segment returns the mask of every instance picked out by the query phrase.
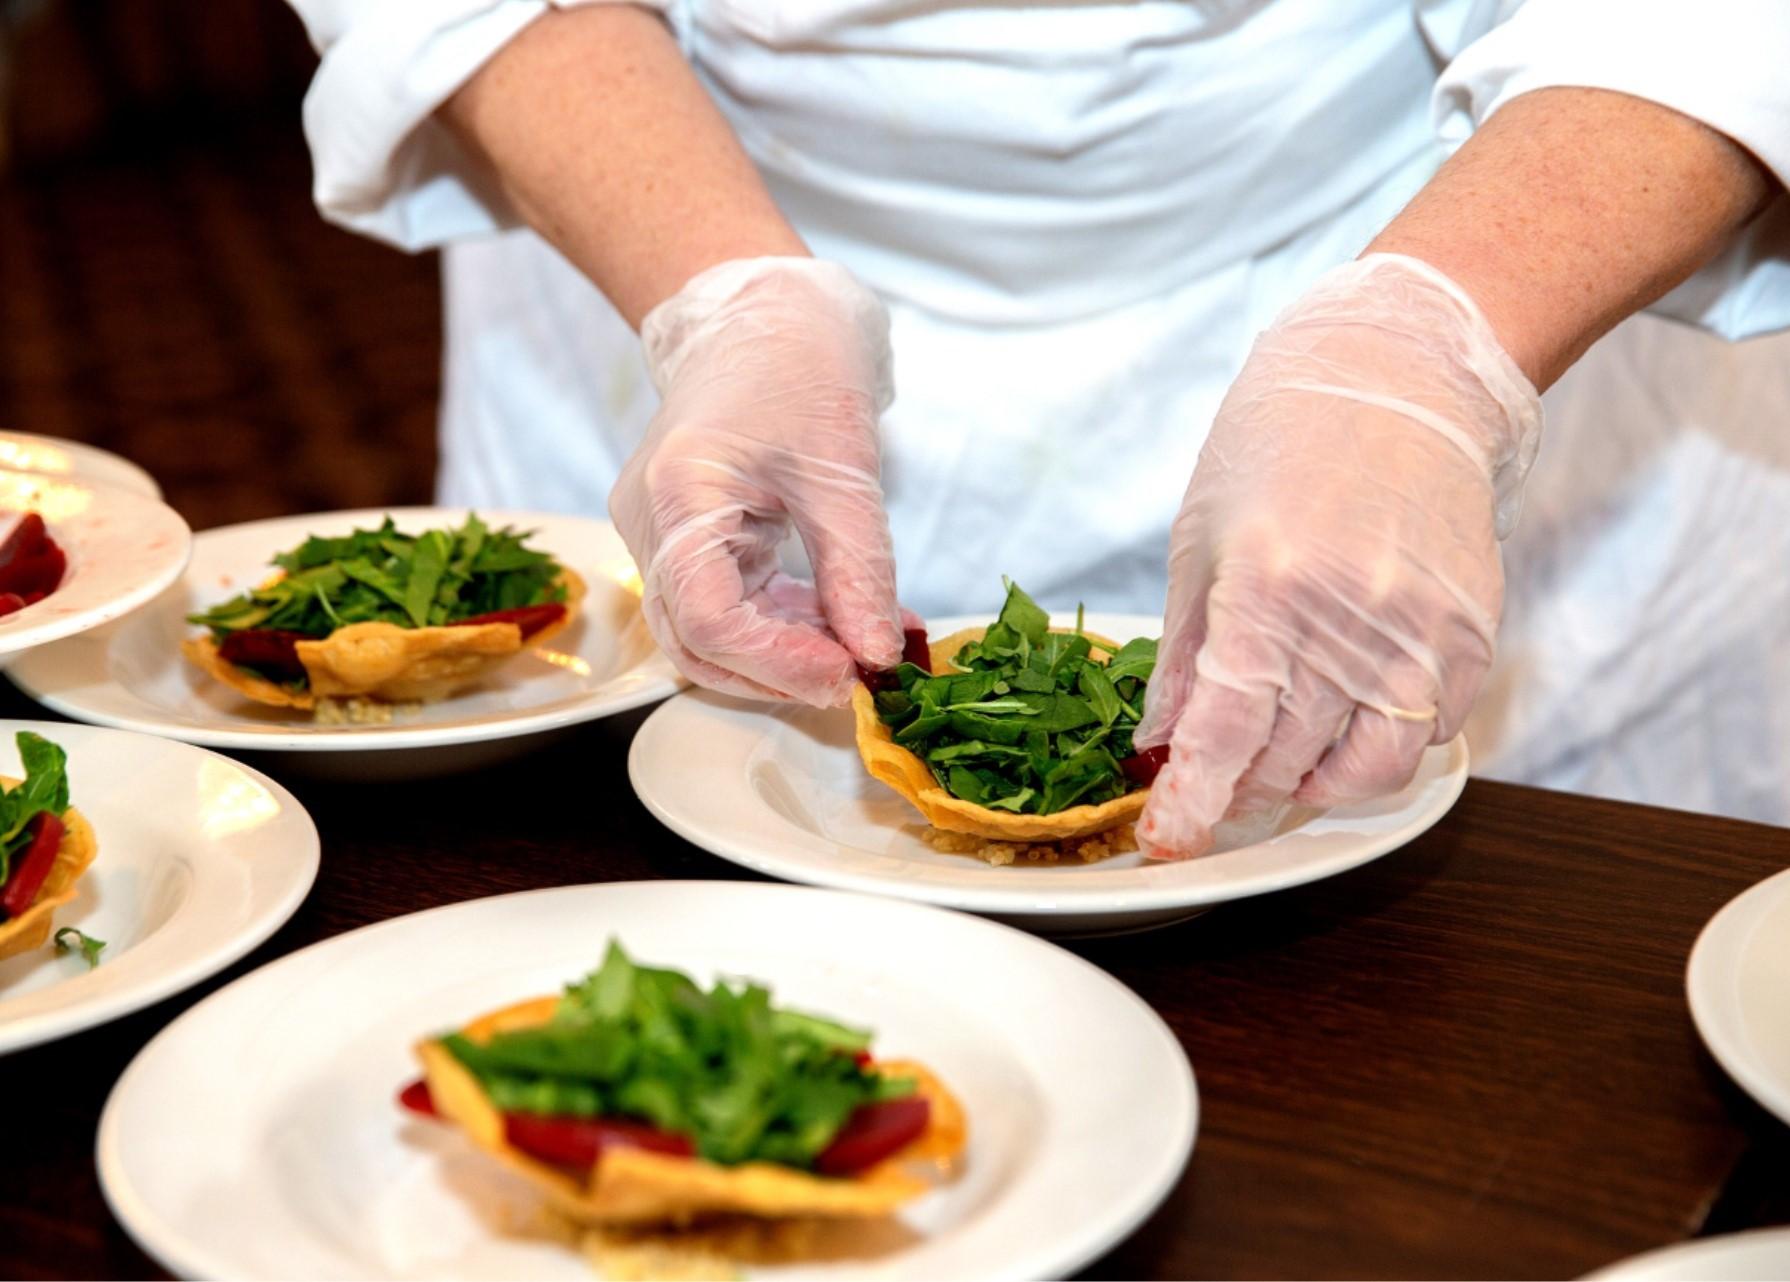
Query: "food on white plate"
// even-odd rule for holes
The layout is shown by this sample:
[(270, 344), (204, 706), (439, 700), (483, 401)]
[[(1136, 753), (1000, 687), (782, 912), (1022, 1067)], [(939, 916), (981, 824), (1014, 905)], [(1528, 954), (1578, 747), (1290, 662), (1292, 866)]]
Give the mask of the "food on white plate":
[(10, 526), (0, 525), (0, 618), (14, 613), (47, 598), (61, 583), (67, 567), (66, 554), (50, 535), (41, 514), (28, 512), (13, 516)]
[(558, 1215), (586, 1230), (654, 1235), (652, 1241), (669, 1247), (721, 1225), (877, 1221), (928, 1190), (965, 1147), (966, 1123), (959, 1103), (933, 1074), (917, 1063), (872, 1058), (870, 1033), (825, 1017), (778, 1007), (759, 984), (719, 982), (706, 991), (677, 971), (638, 964), (612, 941), (600, 969), (553, 995), (506, 1007), (415, 1047), (425, 1075), (400, 1091), (402, 1106), (457, 1127), (476, 1145), (537, 1188)]
[[(15, 737), (25, 775), (22, 780), (0, 777), (0, 888), (0, 958), (11, 957), (42, 946), (50, 939), (55, 911), (77, 897), (77, 882), (97, 855), (97, 837), (87, 820), (70, 805), (65, 751), (36, 733), (25, 731)], [(93, 964), (103, 943), (81, 935), (82, 951)]]
[(442, 700), (482, 680), (525, 648), (541, 644), (572, 624), (584, 594), (584, 581), (548, 553), (529, 546), (530, 533), (488, 528), (474, 513), (460, 527), (412, 534), (399, 531), (389, 516), (379, 528), (336, 537), (314, 537), (272, 558), (278, 573), (250, 591), (188, 618), (207, 631), (184, 642), (181, 650), (197, 666), (256, 702), (338, 716), (346, 703), (354, 720), (380, 720), (392, 705)]
[(1051, 628), (1048, 614), (1011, 582), (997, 620), (929, 643), (923, 631), (910, 631), (903, 662), (891, 672), (866, 672), (853, 697), (858, 749), (868, 771), (908, 800), (932, 826), (925, 839), (936, 848), (1000, 863), (1068, 855), (1089, 861), (1136, 848), (1131, 828), (1166, 757), (1167, 747), (1138, 752), (1132, 742), (1156, 658), (1157, 640), (1143, 636), (1119, 644), (1082, 628)]

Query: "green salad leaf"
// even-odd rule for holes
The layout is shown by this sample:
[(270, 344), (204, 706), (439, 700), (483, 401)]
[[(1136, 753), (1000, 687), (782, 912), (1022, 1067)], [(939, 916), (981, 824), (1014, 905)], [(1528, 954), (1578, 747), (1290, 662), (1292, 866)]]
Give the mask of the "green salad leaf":
[(0, 886), (4, 886), (10, 875), (12, 858), (30, 842), (27, 826), (39, 812), (50, 811), (61, 816), (69, 807), (69, 787), (66, 772), (66, 754), (61, 747), (33, 732), (21, 731), (14, 738), (25, 773), (23, 781), (0, 795)]
[(187, 620), (210, 629), (215, 637), (250, 628), (280, 629), (320, 638), (347, 624), (376, 621), (407, 627), (438, 626), (496, 611), (563, 600), (562, 567), (548, 554), (526, 546), (532, 534), (507, 527), (492, 531), (474, 513), (457, 529), (427, 531), (415, 536), (399, 532), (389, 515), (378, 529), (357, 529), (343, 537), (311, 537), (299, 546), (274, 557), (272, 563), (286, 573), (274, 583), (243, 593)]
[[(90, 936), (73, 926), (64, 926), (55, 931), (53, 941), (58, 953), (66, 953), (77, 946), (90, 968), (97, 967), (101, 953), (107, 945), (105, 941)], [(65, 937), (73, 936), (73, 943)]]
[(949, 671), (931, 675), (913, 664), (903, 664), (894, 672), (895, 686), (874, 695), (879, 718), (892, 729), (894, 740), (925, 760), (942, 786), (959, 798), (990, 808), (1029, 814), (1052, 814), (1074, 805), (1101, 803), (1123, 795), (1133, 786), (1120, 763), (1133, 753), (1132, 737), (1142, 714), (1145, 691), (1155, 663), (1157, 642), (1153, 637), (1129, 640), (1102, 664), (1093, 658), (1094, 644), (1082, 631), (1080, 611), (1073, 633), (1050, 632), (1048, 614), (1011, 581), (999, 617), (980, 640), (965, 644), (951, 660)]
[(854, 1056), (869, 1045), (871, 1034), (819, 1016), (772, 1006), (768, 990), (757, 984), (719, 982), (705, 991), (681, 972), (639, 965), (612, 940), (600, 969), (566, 988), (548, 1024), (496, 1034), (482, 1045), (454, 1032), (440, 1041), (477, 1079), (498, 1109), (552, 1115), (625, 1115), (692, 1138), (700, 1156), (724, 1165), (759, 1160), (807, 1168), (861, 1105), (913, 1093), (913, 1080), (886, 1078), (861, 1066)]

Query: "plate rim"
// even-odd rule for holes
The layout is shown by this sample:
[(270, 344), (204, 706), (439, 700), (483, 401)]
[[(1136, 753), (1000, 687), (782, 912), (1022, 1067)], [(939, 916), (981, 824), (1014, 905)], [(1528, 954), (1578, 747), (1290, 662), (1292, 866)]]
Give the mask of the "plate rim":
[(102, 457), (119, 471), (132, 477), (132, 485), (85, 472), (77, 464), (64, 471), (7, 464), (7, 470), (59, 478), (91, 481), (142, 494), (165, 503), (165, 496), (158, 481), (146, 468), (135, 460), (117, 451), (83, 440), (11, 428), (0, 429), (0, 440), (11, 439), (42, 443), (69, 452), (71, 459)]
[[(251, 777), (302, 820), (305, 840), (298, 875), (282, 894), (251, 919), (246, 929), (209, 951), (163, 971), (135, 987), (118, 990), (74, 1006), (0, 1022), (0, 1057), (46, 1044), (112, 1022), (178, 994), (229, 967), (265, 942), (294, 916), (314, 886), (321, 864), (321, 836), (307, 808), (282, 784), (253, 767), (195, 745), (102, 726), (79, 725), (81, 731), (156, 743), (176, 753), (193, 752), (225, 763)], [(67, 733), (67, 723), (24, 720), (0, 720), (0, 734), (25, 728), (50, 736)]]
[(884, 911), (942, 914), (962, 922), (965, 929), (985, 929), (1009, 935), (1021, 947), (1045, 948), (1082, 970), (1137, 1014), (1176, 1066), (1175, 1133), (1168, 1150), (1173, 1155), (1157, 1178), (1139, 1188), (1120, 1211), (1080, 1234), (1079, 1239), (1044, 1262), (1021, 1260), (998, 1277), (1016, 1279), (1067, 1275), (1094, 1261), (1133, 1234), (1160, 1207), (1184, 1175), (1196, 1147), (1203, 1112), (1195, 1069), (1180, 1039), (1159, 1012), (1123, 981), (1079, 954), (1016, 927), (934, 906), (805, 885), (692, 879), (636, 880), (544, 887), (458, 901), (391, 917), (328, 937), (274, 959), (212, 992), (165, 1025), (136, 1052), (109, 1090), (95, 1130), (94, 1157), (102, 1195), (110, 1212), (136, 1244), (171, 1273), (184, 1277), (229, 1277), (240, 1273), (201, 1244), (190, 1242), (153, 1212), (125, 1174), (118, 1133), (129, 1087), (154, 1052), (232, 990), (295, 964), (317, 952), (348, 946), (348, 941), (419, 919), (476, 911), (488, 904), (571, 893), (601, 893), (612, 888), (652, 889), (674, 895), (688, 888), (708, 893), (849, 900)]
[(1790, 1265), (1790, 1226), (1779, 1225), (1759, 1227), (1669, 1243), (1624, 1257), (1585, 1275), (1581, 1282), (1621, 1282), (1625, 1279), (1647, 1278), (1682, 1275), (1664, 1273), (1660, 1266), (1669, 1266), (1678, 1259), (1708, 1255), (1723, 1256), (1729, 1251), (1761, 1239), (1779, 1239), (1783, 1245), (1786, 1263)]
[[(288, 753), (359, 753), (447, 748), (547, 733), (626, 712), (676, 694), (688, 684), (657, 648), (639, 663), (612, 678), (605, 686), (639, 678), (638, 687), (598, 701), (589, 696), (554, 711), (513, 716), (495, 721), (442, 726), (420, 725), (366, 735), (351, 727), (298, 733), (175, 724), (149, 716), (93, 708), (76, 694), (49, 693), (29, 679), (29, 671), (43, 659), (24, 654), (5, 668), (5, 674), (23, 694), (53, 711), (83, 723), (180, 740), (191, 745), (245, 751)], [(265, 527), (317, 520), (376, 521), (389, 514), (398, 520), (452, 519), (474, 510), (510, 518), (541, 518), (588, 523), (615, 532), (609, 520), (583, 514), (489, 507), (395, 506), (270, 517), (199, 531), (192, 535), (191, 553), (209, 536), (236, 535)], [(100, 638), (72, 638), (99, 650), (90, 660), (101, 685), (115, 684), (104, 674), (111, 638)], [(190, 561), (162, 589), (170, 587), (190, 573)]]
[[(1692, 1020), (1706, 1048), (1721, 1067), (1756, 1103), (1790, 1126), (1790, 1084), (1779, 1083), (1757, 1066), (1756, 1058), (1746, 1051), (1738, 1032), (1723, 1028), (1718, 953), (1724, 949), (1739, 949), (1749, 938), (1758, 918), (1790, 898), (1790, 867), (1760, 880), (1732, 897), (1717, 910), (1698, 933), (1685, 967), (1684, 989)], [(1730, 937), (1731, 933), (1745, 931), (1744, 936)]]
[[(1200, 908), (1307, 884), (1352, 870), (1395, 851), (1430, 829), (1451, 811), (1466, 786), (1472, 762), (1464, 734), (1425, 751), (1446, 751), (1445, 786), (1429, 806), (1411, 815), (1391, 831), (1377, 835), (1346, 861), (1312, 876), (1294, 868), (1239, 888), (1230, 883), (1079, 889), (1071, 896), (1020, 892), (999, 886), (945, 886), (841, 869), (833, 873), (823, 865), (792, 867), (774, 853), (768, 856), (725, 831), (701, 827), (684, 814), (667, 807), (655, 791), (642, 760), (655, 733), (665, 733), (662, 725), (705, 696), (701, 689), (688, 689), (667, 700), (639, 726), (628, 747), (628, 775), (633, 791), (652, 816), (686, 841), (728, 862), (780, 880), (808, 886), (888, 897), (962, 911), (1041, 919), (1107, 916), (1147, 916), (1171, 910)], [(1101, 611), (1092, 617), (1124, 620), (1150, 617)], [(960, 623), (955, 617), (936, 621), (940, 631)]]
[(184, 575), (192, 557), (195, 537), (184, 517), (159, 496), (72, 473), (47, 473), (15, 468), (0, 468), (0, 475), (34, 477), (64, 485), (76, 485), (103, 496), (112, 496), (108, 501), (138, 508), (132, 519), (152, 516), (169, 523), (170, 533), (179, 530), (180, 554), (140, 583), (86, 609), (29, 623), (24, 617), (31, 607), (18, 612), (19, 625), (0, 624), (0, 656), (15, 664), (30, 651), (59, 641), (68, 640), (129, 615), (161, 594)]

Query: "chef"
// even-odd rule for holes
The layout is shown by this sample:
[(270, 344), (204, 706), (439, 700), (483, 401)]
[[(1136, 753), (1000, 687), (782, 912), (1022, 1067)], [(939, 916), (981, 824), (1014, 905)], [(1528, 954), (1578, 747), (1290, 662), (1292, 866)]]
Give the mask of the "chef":
[[(826, 705), (846, 700), (857, 665), (888, 666), (900, 653), (902, 612), (986, 611), (1005, 572), (1047, 604), (1167, 612), (1140, 743), (1171, 747), (1138, 833), (1151, 854), (1199, 854), (1222, 816), (1286, 800), (1336, 804), (1399, 788), (1427, 746), (1459, 733), (1485, 687), (1472, 737), (1491, 770), (1544, 783), (1790, 820), (1790, 416), (1784, 346), (1733, 359), (1702, 335), (1643, 320), (1610, 365), (1559, 404), (1543, 451), (1541, 393), (1624, 318), (1650, 307), (1731, 340), (1789, 326), (1790, 10), (1773, 0), (1527, 0), (1151, 0), (1023, 5), (892, 0), (671, 0), (639, 5), (537, 0), (293, 0), (324, 58), (305, 107), (321, 209), (343, 224), (414, 250), (443, 245), (447, 324), (441, 501), (609, 513), (641, 566), (652, 633), (687, 676), (719, 690)], [(1534, 542), (1503, 557), (1533, 466), (1542, 499)]]

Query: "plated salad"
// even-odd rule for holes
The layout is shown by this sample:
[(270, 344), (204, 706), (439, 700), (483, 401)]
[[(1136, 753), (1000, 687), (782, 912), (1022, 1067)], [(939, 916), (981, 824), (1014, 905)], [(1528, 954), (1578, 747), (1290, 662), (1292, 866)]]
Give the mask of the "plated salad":
[(774, 1006), (764, 986), (721, 982), (706, 990), (678, 971), (639, 965), (612, 941), (601, 967), (561, 993), (504, 1008), (416, 1047), (425, 1075), (400, 1092), (403, 1107), (457, 1125), (475, 1144), (537, 1187), (563, 1215), (585, 1226), (685, 1225), (719, 1216), (852, 1218), (882, 1216), (933, 1187), (914, 1164), (946, 1165), (964, 1148), (966, 1127), (960, 1106), (940, 1082), (918, 1064), (876, 1060), (870, 1053), (871, 1033), (819, 1016)]
[[(50, 940), (55, 910), (76, 898), (78, 880), (97, 856), (97, 839), (87, 820), (70, 805), (65, 750), (39, 735), (24, 730), (15, 739), (25, 774), (24, 779), (0, 778), (0, 886), (0, 959), (41, 947)], [(92, 965), (105, 945), (68, 926), (57, 932), (59, 947), (69, 947), (71, 936)]]
[(272, 559), (278, 573), (258, 587), (188, 618), (207, 631), (182, 643), (188, 660), (253, 700), (271, 705), (316, 711), (324, 700), (362, 700), (388, 704), (443, 699), (477, 682), (529, 645), (539, 644), (571, 624), (584, 593), (582, 579), (546, 552), (527, 546), (531, 535), (507, 527), (493, 530), (472, 514), (459, 528), (401, 533), (389, 517), (378, 529), (357, 529), (343, 537), (314, 537)]
[(910, 644), (904, 661), (890, 673), (869, 673), (854, 695), (858, 748), (869, 772), (907, 798), (936, 829), (1004, 842), (1037, 843), (1090, 837), (1132, 822), (1142, 810), (1150, 784), (1166, 758), (1166, 749), (1138, 752), (1132, 742), (1156, 658), (1157, 640), (1145, 637), (1117, 643), (1082, 628), (1051, 628), (1048, 614), (1010, 581), (1003, 606), (993, 625), (962, 631), (932, 644)]

